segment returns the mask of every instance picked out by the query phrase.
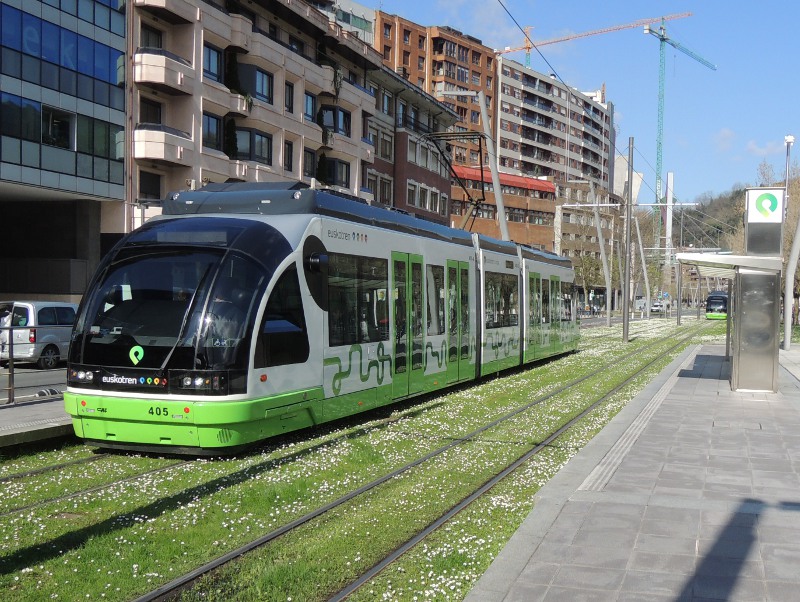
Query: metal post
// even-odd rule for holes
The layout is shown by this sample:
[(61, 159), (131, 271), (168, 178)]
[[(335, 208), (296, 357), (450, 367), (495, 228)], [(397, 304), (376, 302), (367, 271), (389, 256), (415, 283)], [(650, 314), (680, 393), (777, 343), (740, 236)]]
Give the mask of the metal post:
[(623, 283), (623, 343), (629, 342), (629, 321), (630, 291), (631, 261), (631, 235), (633, 174), (633, 158), (634, 138), (630, 136), (629, 140), (628, 163), (628, 180), (626, 206), (625, 239), (625, 271)]
[(682, 264), (678, 263), (677, 266), (677, 298), (677, 325), (680, 326), (681, 324), (682, 310), (682, 302), (683, 298), (682, 291)]
[[(784, 335), (783, 350), (790, 350), (793, 312), (793, 295), (795, 274), (800, 253), (800, 213), (798, 213), (798, 222), (794, 233), (792, 245), (786, 268), (784, 292)], [(785, 135), (786, 152), (785, 189), (784, 202), (788, 215), (789, 197), (789, 178), (790, 150), (794, 140), (793, 136)]]
[(8, 375), (8, 396), (7, 405), (14, 405), (15, 401), (14, 388), (15, 390), (14, 377), (14, 363), (13, 328), (9, 326), (8, 333), (8, 346), (9, 352)]
[(650, 320), (650, 310), (651, 294), (649, 282), (649, 278), (647, 274), (647, 267), (642, 238), (638, 221), (638, 218), (635, 218), (634, 221), (636, 228), (642, 266), (646, 295), (645, 311), (647, 314), (647, 319)]
[(486, 139), (487, 154), (489, 155), (490, 173), (492, 178), (495, 202), (498, 214), (498, 219), (502, 240), (509, 241), (510, 239), (502, 194), (502, 188), (499, 177), (498, 168), (498, 161), (494, 141), (491, 136), (491, 125), (489, 121), (486, 97), (482, 89), (478, 94), (478, 99), (480, 107), (481, 118)]

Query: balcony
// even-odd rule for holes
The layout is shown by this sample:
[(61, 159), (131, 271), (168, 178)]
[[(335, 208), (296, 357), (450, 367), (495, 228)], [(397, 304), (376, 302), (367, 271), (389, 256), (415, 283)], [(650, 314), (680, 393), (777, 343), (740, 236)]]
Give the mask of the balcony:
[(133, 132), (133, 156), (135, 160), (145, 160), (175, 166), (194, 166), (194, 144), (189, 133), (158, 124), (139, 124)]
[(197, 20), (197, 8), (196, 3), (186, 0), (133, 0), (133, 6), (150, 13), (154, 16), (163, 20), (173, 25), (191, 23)]
[(244, 52), (249, 52), (251, 45), (251, 39), (253, 31), (253, 25), (251, 21), (245, 17), (239, 14), (232, 14), (229, 16), (230, 22), (230, 47), (233, 47)]
[(328, 158), (336, 158), (349, 161), (355, 158), (362, 162), (371, 164), (374, 162), (375, 148), (370, 142), (359, 139), (358, 140), (336, 133), (325, 130), (322, 135), (322, 145), (320, 148), (326, 151)]
[(202, 110), (221, 117), (226, 115), (230, 110), (232, 102), (232, 94), (228, 88), (217, 82), (210, 80), (205, 80), (203, 85), (202, 102)]
[(317, 94), (326, 94), (332, 96), (336, 96), (336, 89), (334, 83), (335, 70), (332, 66), (326, 65), (314, 67), (305, 70), (306, 89), (312, 91)]
[(192, 93), (195, 77), (195, 72), (188, 61), (165, 50), (154, 48), (139, 48), (134, 57), (134, 83), (150, 87), (170, 95), (184, 95)]

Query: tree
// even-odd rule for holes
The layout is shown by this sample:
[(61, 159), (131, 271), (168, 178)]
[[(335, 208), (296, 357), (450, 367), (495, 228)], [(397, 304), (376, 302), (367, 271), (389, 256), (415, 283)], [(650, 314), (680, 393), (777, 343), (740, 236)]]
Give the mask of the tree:
[(776, 181), (775, 178), (774, 167), (764, 159), (761, 162), (758, 167), (758, 186), (770, 186), (774, 185)]

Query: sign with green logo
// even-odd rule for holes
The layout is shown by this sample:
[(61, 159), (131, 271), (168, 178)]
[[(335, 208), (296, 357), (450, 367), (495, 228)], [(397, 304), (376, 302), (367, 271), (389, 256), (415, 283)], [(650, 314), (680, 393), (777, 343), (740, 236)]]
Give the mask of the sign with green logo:
[(129, 352), (129, 356), (133, 365), (137, 365), (140, 362), (144, 355), (144, 351), (141, 346), (135, 345), (137, 346), (132, 347)]
[(746, 219), (747, 223), (766, 223), (779, 224), (783, 222), (784, 206), (784, 188), (772, 188), (770, 189), (758, 188), (747, 190), (747, 215)]

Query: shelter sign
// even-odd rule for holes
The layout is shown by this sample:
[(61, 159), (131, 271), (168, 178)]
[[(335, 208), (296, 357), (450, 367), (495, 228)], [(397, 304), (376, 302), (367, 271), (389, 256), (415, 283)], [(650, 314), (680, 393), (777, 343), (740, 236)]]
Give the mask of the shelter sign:
[(745, 241), (747, 255), (766, 256), (782, 256), (782, 232), (785, 209), (785, 203), (784, 188), (751, 188), (746, 190)]

